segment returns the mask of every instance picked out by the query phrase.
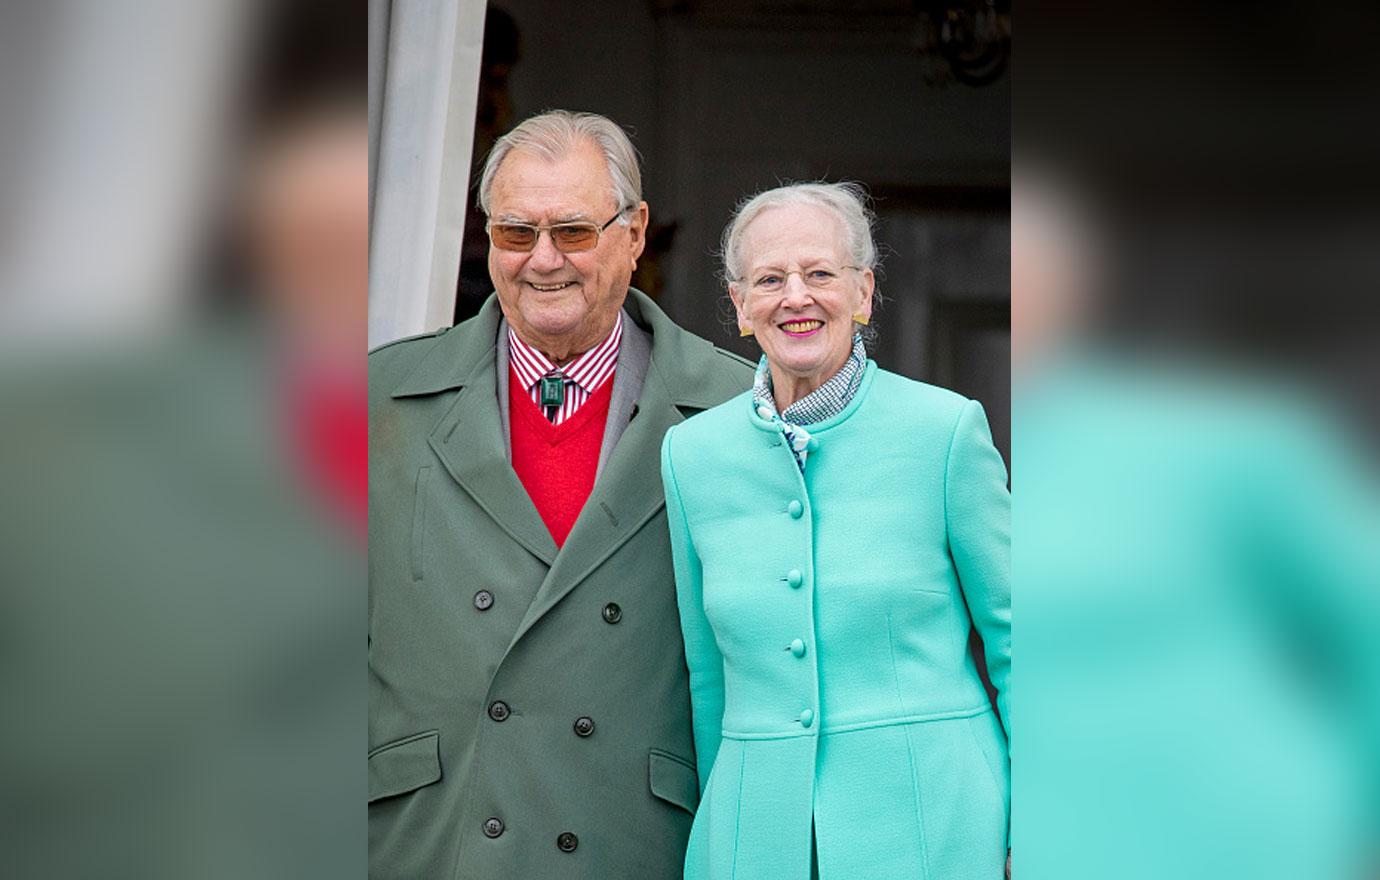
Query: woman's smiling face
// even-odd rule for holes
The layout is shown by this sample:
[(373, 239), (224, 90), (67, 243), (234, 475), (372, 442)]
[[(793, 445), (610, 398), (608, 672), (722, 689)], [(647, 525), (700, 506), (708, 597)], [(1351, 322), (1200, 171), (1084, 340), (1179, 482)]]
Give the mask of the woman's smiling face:
[(772, 374), (774, 395), (781, 410), (821, 385), (844, 366), (852, 347), (854, 314), (870, 317), (874, 280), (872, 271), (853, 266), (848, 250), (844, 225), (829, 209), (812, 205), (768, 208), (750, 222), (742, 235), (742, 274), (730, 284), (730, 294), (736, 309), (740, 329), (751, 329), (767, 358)]

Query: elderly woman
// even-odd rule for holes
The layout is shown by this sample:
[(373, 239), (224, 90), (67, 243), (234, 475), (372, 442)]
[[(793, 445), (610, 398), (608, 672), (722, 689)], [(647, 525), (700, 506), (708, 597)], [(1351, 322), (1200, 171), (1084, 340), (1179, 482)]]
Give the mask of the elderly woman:
[[(764, 351), (753, 390), (675, 426), (664, 438), (662, 464), (691, 692), (701, 797), (684, 864), (687, 879), (925, 878), (1000, 880), (1006, 860), (1008, 823), (1007, 684), (1010, 664), (1009, 499), (1003, 462), (993, 446), (982, 406), (953, 393), (881, 370), (868, 358), (858, 330), (871, 316), (876, 255), (864, 193), (852, 185), (800, 184), (763, 192), (742, 205), (725, 233), (723, 252), (738, 324)], [(995, 714), (969, 647), (972, 627), (980, 633), (1001, 713)]]

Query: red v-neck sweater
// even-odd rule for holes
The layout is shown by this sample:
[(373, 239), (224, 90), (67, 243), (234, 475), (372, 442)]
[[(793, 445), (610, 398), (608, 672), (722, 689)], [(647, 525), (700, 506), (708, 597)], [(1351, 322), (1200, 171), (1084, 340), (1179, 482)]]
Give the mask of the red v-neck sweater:
[(557, 426), (551, 423), (520, 383), (515, 373), (510, 373), (509, 389), (510, 429), (513, 467), (537, 509), (558, 547), (562, 547), (593, 488), (614, 383), (611, 376), (574, 413)]

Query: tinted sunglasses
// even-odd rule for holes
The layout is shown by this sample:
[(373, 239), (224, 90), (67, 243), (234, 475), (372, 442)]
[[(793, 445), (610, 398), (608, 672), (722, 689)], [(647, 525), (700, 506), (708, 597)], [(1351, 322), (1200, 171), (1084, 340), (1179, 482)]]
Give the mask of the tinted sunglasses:
[(556, 249), (563, 253), (570, 253), (588, 251), (597, 247), (602, 232), (630, 208), (621, 208), (609, 221), (601, 225), (590, 222), (572, 222), (544, 225), (537, 225), (513, 222), (488, 222), (487, 228), (491, 242), (495, 248), (508, 251), (529, 252), (535, 248), (542, 231), (547, 231)]

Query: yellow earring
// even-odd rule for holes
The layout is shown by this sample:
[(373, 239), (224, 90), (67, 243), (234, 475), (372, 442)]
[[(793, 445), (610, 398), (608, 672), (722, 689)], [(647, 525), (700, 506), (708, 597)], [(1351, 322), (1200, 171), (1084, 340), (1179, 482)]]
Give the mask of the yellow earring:
[(754, 335), (754, 330), (750, 327), (740, 327), (740, 337), (750, 337)]
[(863, 326), (867, 326), (869, 322), (868, 316), (860, 312), (853, 314), (852, 318), (853, 322)]

